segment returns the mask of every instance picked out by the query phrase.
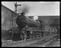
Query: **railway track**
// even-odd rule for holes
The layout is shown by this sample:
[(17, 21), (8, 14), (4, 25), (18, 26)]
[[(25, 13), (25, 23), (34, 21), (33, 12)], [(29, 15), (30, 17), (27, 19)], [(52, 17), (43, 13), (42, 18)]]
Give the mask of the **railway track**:
[(44, 38), (40, 40), (39, 40), (35, 43), (28, 45), (30, 46), (27, 45), (26, 47), (44, 47), (50, 43), (51, 42), (56, 40), (56, 36), (58, 35), (54, 35), (54, 36)]
[(35, 44), (37, 46), (41, 46), (45, 43), (51, 40), (57, 36), (57, 34), (49, 36), (48, 36), (41, 38), (43, 39), (39, 38), (31, 40), (21, 41), (13, 42), (12, 40), (11, 42), (7, 41), (6, 43), (2, 43), (2, 47), (29, 47), (27, 46), (31, 47), (34, 46), (35, 48)]

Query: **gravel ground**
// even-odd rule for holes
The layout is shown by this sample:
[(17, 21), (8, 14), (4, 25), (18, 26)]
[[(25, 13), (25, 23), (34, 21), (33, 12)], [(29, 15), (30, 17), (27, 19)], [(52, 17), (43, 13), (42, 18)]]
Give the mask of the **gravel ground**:
[[(46, 40), (44, 39), (49, 37), (45, 37), (41, 39), (41, 38), (31, 40), (23, 41), (24, 40), (15, 42), (11, 41), (8, 41), (2, 42), (2, 47), (30, 47), (28, 46), (36, 47), (34, 46), (41, 47), (39, 46), (43, 47), (41, 46), (45, 47), (43, 45), (45, 44), (41, 45), (40, 42), (44, 43), (42, 41), (42, 40)], [(52, 36), (51, 35), (51, 37), (52, 37)], [(38, 43), (40, 44), (37, 44)], [(31, 46), (31, 44), (32, 44), (32, 45)], [(34, 44), (35, 44), (36, 45), (34, 45)]]

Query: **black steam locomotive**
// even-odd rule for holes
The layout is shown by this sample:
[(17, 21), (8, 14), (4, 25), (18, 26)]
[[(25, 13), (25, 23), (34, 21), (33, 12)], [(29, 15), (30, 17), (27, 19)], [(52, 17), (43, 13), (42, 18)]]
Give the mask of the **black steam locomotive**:
[[(2, 39), (4, 39), (4, 40), (19, 40), (21, 39), (24, 38), (24, 34), (27, 34), (26, 32), (28, 32), (26, 31), (26, 26), (29, 26), (29, 27), (38, 27), (40, 24), (36, 22), (35, 21), (28, 18), (26, 16), (23, 15), (26, 14), (24, 12), (23, 13), (21, 13), (21, 15), (19, 15), (6, 7), (5, 6), (1, 5), (1, 8), (2, 10), (1, 10), (1, 13), (3, 17), (5, 17), (5, 18), (3, 18), (5, 21), (4, 21), (5, 23), (2, 25), (3, 27), (2, 27)], [(25, 33), (23, 33), (23, 30), (24, 30)], [(12, 24), (8, 24), (8, 22)], [(30, 34), (30, 32), (28, 31), (29, 33), (28, 34)], [(17, 24), (15, 25), (15, 24)], [(17, 25), (17, 27), (16, 26)], [(16, 17), (16, 18), (15, 17)], [(8, 19), (9, 18), (9, 19)], [(15, 19), (14, 18), (15, 18)], [(5, 25), (6, 24), (6, 25)], [(8, 25), (7, 25), (8, 24)], [(24, 29), (23, 29), (24, 28)]]

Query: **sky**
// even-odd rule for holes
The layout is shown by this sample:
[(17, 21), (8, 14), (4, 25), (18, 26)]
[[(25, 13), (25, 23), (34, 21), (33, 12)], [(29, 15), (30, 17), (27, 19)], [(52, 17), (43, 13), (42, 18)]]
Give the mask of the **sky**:
[[(21, 7), (20, 8), (18, 6), (19, 12), (20, 12), (25, 8), (28, 10), (27, 13), (25, 14), (26, 16), (60, 16), (60, 2), (17, 2), (18, 4), (21, 4)], [(2, 4), (13, 11), (15, 11), (15, 7), (14, 4), (15, 2), (2, 2)], [(20, 9), (21, 9), (21, 10)]]

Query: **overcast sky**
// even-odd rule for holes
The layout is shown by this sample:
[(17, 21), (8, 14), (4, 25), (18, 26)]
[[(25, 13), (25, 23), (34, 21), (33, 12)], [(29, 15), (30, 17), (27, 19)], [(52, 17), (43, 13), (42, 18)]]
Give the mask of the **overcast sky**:
[[(26, 16), (49, 16), (54, 15), (59, 16), (60, 14), (59, 15), (60, 9), (60, 2), (19, 2), (17, 3), (22, 5), (20, 9), (22, 9), (26, 7), (28, 9), (28, 13), (27, 11)], [(16, 2), (2, 2), (3, 5), (14, 11), (15, 11), (15, 8), (14, 3)]]

